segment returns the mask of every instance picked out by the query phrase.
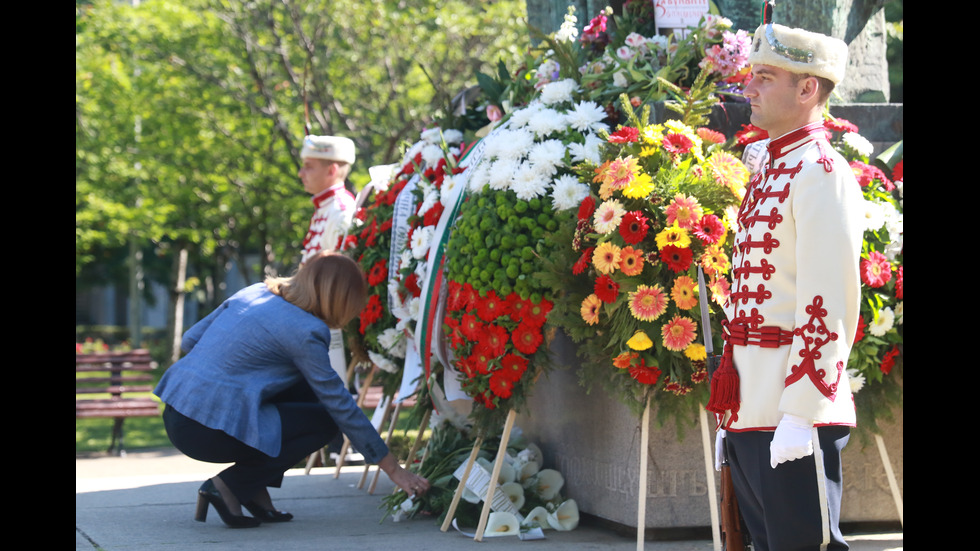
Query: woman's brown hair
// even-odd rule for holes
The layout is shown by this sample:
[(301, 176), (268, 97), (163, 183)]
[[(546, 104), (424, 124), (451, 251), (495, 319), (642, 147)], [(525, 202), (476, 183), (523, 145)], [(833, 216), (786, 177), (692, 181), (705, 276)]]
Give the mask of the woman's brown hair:
[(367, 300), (367, 283), (363, 272), (356, 262), (343, 254), (332, 252), (323, 252), (306, 261), (294, 276), (286, 278), (269, 278), (265, 282), (269, 290), (300, 308), (324, 320), (328, 326), (335, 329), (341, 328), (361, 312)]

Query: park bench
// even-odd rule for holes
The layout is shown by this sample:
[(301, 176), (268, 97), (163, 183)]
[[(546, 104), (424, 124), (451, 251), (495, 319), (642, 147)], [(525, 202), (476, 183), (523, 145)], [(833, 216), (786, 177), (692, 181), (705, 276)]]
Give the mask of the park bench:
[(76, 418), (114, 418), (111, 441), (107, 452), (124, 455), (123, 442), (123, 421), (130, 417), (148, 417), (160, 415), (159, 403), (150, 396), (135, 394), (152, 392), (151, 382), (153, 378), (150, 372), (158, 366), (151, 358), (147, 349), (138, 349), (125, 352), (76, 353)]

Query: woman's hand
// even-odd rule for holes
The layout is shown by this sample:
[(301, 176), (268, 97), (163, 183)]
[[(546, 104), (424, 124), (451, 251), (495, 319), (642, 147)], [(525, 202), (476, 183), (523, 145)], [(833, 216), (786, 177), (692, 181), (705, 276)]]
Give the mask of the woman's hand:
[(409, 495), (412, 496), (424, 494), (430, 487), (429, 481), (425, 478), (402, 467), (390, 452), (378, 464), (381, 469), (385, 471), (390, 480)]

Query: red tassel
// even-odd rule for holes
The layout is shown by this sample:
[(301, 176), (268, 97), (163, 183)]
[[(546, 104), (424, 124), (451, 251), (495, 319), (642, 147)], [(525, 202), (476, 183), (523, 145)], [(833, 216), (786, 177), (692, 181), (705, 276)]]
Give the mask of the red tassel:
[(712, 377), (709, 400), (706, 409), (717, 414), (720, 423), (722, 418), (726, 411), (731, 411), (731, 416), (725, 427), (727, 429), (738, 417), (737, 413), (740, 406), (740, 396), (739, 375), (732, 363), (732, 353), (730, 344), (726, 344), (720, 365)]

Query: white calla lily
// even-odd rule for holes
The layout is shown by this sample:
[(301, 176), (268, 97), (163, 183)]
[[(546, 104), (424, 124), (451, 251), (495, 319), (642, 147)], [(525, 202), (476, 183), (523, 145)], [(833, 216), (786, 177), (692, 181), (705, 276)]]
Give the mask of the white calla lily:
[(538, 473), (540, 469), (540, 465), (535, 461), (529, 461), (521, 465), (517, 475), (517, 480), (523, 483)]
[(528, 480), (528, 484), (532, 492), (545, 501), (549, 501), (555, 498), (559, 493), (564, 483), (564, 479), (560, 472), (553, 469), (542, 469), (535, 475)]
[(510, 482), (501, 485), (501, 490), (510, 500), (514, 505), (516, 509), (520, 510), (523, 506), (525, 502), (524, 488), (519, 482)]
[(519, 523), (516, 516), (512, 513), (506, 512), (491, 512), (489, 515), (484, 535), (490, 537), (519, 535)]
[(562, 531), (570, 531), (577, 527), (579, 520), (579, 511), (576, 503), (574, 499), (569, 499), (562, 503), (553, 513), (549, 514), (548, 519), (549, 523), (555, 530)]
[(524, 520), (523, 525), (526, 526), (532, 526), (536, 524), (543, 529), (552, 529), (549, 518), (550, 514), (546, 508), (542, 506), (537, 506), (528, 513)]

